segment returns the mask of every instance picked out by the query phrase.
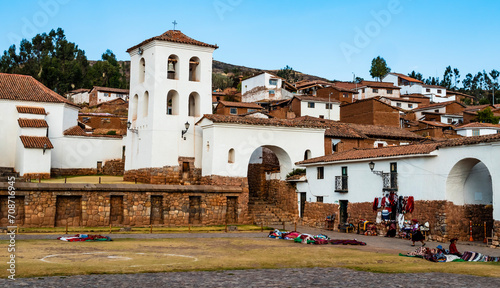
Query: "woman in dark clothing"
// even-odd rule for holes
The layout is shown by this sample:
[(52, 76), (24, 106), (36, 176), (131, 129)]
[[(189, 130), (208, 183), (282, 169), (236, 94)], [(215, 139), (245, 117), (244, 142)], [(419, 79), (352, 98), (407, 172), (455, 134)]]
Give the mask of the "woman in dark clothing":
[(415, 246), (415, 242), (420, 241), (418, 242), (422, 242), (422, 247), (424, 247), (426, 245), (424, 241), (425, 239), (425, 238), (421, 232), (420, 229), (418, 222), (416, 219), (412, 219), (412, 241), (412, 246)]
[(393, 221), (392, 220), (389, 226), (388, 230), (385, 237), (394, 237), (396, 236), (397, 228), (396, 223)]

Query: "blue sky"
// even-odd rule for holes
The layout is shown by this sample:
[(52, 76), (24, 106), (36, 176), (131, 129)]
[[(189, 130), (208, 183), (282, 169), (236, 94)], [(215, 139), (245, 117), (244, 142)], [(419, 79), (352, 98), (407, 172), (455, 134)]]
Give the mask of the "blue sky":
[(371, 60), (378, 55), (383, 57), (394, 72), (408, 73), (415, 70), (426, 76), (442, 77), (445, 67), (449, 65), (460, 70), (462, 78), (469, 72), (474, 74), (483, 70), (500, 69), (500, 22), (498, 18), (500, 10), (500, 1), (439, 1), (421, 0), (345, 1), (268, 1), (254, 0), (138, 1), (123, 0), (118, 1), (40, 0), (36, 1), (3, 1), (0, 17), (0, 50), (5, 50), (12, 44), (18, 45), (21, 38), (31, 38), (36, 34), (60, 27), (64, 29), (69, 41), (77, 43), (89, 59), (97, 60), (106, 49), (111, 49), (120, 60), (129, 60), (126, 49), (150, 37), (158, 35), (174, 27), (171, 22), (175, 20), (179, 23), (177, 29), (191, 37), (220, 47), (214, 54), (214, 59), (233, 64), (264, 69), (278, 69), (288, 65), (299, 71), (331, 79), (351, 80), (353, 73), (368, 80)]

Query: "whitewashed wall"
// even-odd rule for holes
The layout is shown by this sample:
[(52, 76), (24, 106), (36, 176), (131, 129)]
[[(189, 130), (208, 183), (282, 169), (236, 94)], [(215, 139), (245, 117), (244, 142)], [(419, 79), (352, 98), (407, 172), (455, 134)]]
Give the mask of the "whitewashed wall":
[[(340, 121), (340, 104), (336, 102), (331, 102), (332, 106), (332, 109), (327, 109), (327, 102), (321, 101), (308, 100), (304, 100), (300, 102), (301, 106), (301, 116), (308, 116), (317, 117), (322, 116), (326, 119), (334, 120), (336, 121)], [(315, 107), (313, 108), (309, 108), (308, 105), (309, 102), (313, 102)]]

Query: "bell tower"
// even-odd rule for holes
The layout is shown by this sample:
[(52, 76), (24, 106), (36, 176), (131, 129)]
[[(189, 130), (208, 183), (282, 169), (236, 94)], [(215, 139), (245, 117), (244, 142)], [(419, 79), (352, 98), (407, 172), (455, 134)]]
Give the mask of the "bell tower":
[(169, 30), (161, 35), (150, 38), (127, 50), (131, 57), (130, 94), (128, 121), (129, 128), (126, 139), (125, 179), (137, 178), (141, 182), (155, 183), (153, 175), (160, 177), (173, 179), (178, 177), (169, 177), (171, 173), (185, 173), (187, 169), (201, 169), (202, 130), (194, 125), (203, 115), (212, 113), (212, 55), (217, 46), (201, 42), (188, 37), (178, 30)]

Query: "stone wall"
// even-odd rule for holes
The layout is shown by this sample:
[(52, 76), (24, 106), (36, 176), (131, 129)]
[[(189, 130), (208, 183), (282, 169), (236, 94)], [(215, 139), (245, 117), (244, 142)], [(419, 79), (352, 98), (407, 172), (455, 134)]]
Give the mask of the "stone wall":
[(338, 205), (336, 204), (325, 203), (311, 202), (306, 202), (302, 220), (302, 224), (308, 226), (321, 228), (325, 228), (325, 221), (326, 217), (336, 213), (335, 225), (338, 225)]
[[(239, 181), (240, 187), (224, 187), (200, 185), (196, 186), (164, 185), (151, 185), (79, 184), (16, 183), (16, 193), (19, 222), (24, 227), (40, 227), (69, 226), (106, 226), (110, 224), (120, 226), (176, 225), (188, 225), (191, 209), (196, 208), (199, 212), (199, 221), (192, 224), (209, 225), (221, 225), (225, 224), (228, 205), (232, 213), (237, 210), (237, 215), (231, 215), (232, 219), (237, 219), (238, 224), (248, 224), (248, 188), (243, 178), (226, 182), (234, 183)], [(6, 196), (8, 192), (8, 183), (0, 183), (0, 223), (5, 222)], [(199, 207), (191, 207), (189, 200), (196, 196), (199, 200)], [(151, 214), (161, 213), (161, 220), (156, 218), (152, 221)], [(159, 199), (161, 203), (156, 202), (155, 210), (151, 210), (152, 202)], [(218, 182), (222, 179), (211, 178), (212, 183)]]
[(22, 177), (22, 178), (27, 179), (50, 179), (51, 174), (49, 173), (25, 173)]
[(168, 166), (152, 168), (146, 168), (124, 171), (124, 181), (136, 181), (141, 183), (156, 184), (186, 185), (200, 185), (201, 181), (201, 169), (194, 166), (194, 158), (183, 157), (179, 157), (179, 166)]
[(298, 201), (297, 197), (296, 188), (287, 181), (275, 180), (266, 180), (266, 186), (268, 193), (268, 200), (273, 203), (279, 208), (297, 217), (299, 216), (298, 205)]
[(118, 159), (114, 160), (106, 161), (102, 168), (102, 173), (105, 175), (120, 176), (124, 174), (124, 161), (121, 159)]
[[(106, 161), (102, 167), (102, 171), (98, 171), (97, 167), (95, 168), (75, 168), (69, 169), (51, 168), (50, 176), (53, 177), (78, 176), (91, 175), (95, 175), (99, 174), (116, 176), (123, 175), (124, 171), (124, 161), (121, 159), (117, 159), (111, 160)], [(37, 177), (32, 177), (32, 179), (37, 179)]]

